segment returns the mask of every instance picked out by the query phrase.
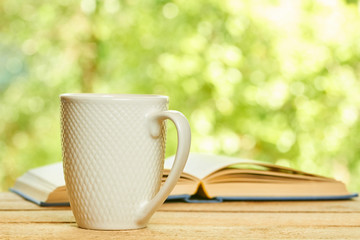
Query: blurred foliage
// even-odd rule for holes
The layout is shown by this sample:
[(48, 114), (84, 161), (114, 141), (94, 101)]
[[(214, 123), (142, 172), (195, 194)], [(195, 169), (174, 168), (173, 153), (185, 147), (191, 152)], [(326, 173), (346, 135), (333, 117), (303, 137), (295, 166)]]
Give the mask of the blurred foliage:
[[(193, 134), (192, 151), (211, 152), (253, 158), (297, 168), (302, 170), (335, 177), (347, 183), (351, 191), (360, 191), (360, 182), (356, 179), (360, 174), (360, 125), (359, 120), (360, 98), (360, 27), (359, 7), (352, 1), (323, 0), (319, 1), (287, 1), (283, 0), (263, 1), (212, 0), (184, 1), (91, 0), (73, 1), (67, 0), (37, 1), (1, 0), (0, 6), (0, 190), (5, 190), (12, 185), (15, 179), (29, 168), (61, 160), (60, 128), (59, 123), (59, 94), (69, 92), (138, 93), (170, 95), (170, 108), (181, 111), (189, 118)], [(169, 123), (167, 156), (174, 154), (176, 146), (176, 133)]]

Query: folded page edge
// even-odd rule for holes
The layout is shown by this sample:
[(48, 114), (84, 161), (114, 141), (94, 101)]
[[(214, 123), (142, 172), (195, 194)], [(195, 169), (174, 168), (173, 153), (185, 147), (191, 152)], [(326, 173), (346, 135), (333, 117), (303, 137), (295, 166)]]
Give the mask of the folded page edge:
[(70, 206), (70, 203), (68, 202), (50, 203), (45, 202), (37, 200), (31, 197), (24, 193), (13, 188), (11, 188), (8, 190), (22, 197), (27, 200), (36, 204), (43, 207), (60, 206)]

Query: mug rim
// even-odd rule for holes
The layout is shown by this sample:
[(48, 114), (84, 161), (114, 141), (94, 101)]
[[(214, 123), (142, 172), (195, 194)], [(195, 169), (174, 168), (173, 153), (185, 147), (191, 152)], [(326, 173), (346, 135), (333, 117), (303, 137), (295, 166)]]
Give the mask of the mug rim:
[(60, 95), (61, 100), (62, 99), (75, 100), (115, 100), (119, 101), (124, 100), (130, 101), (128, 100), (164, 100), (168, 101), (169, 97), (164, 95), (148, 94), (116, 94), (96, 93), (64, 93)]

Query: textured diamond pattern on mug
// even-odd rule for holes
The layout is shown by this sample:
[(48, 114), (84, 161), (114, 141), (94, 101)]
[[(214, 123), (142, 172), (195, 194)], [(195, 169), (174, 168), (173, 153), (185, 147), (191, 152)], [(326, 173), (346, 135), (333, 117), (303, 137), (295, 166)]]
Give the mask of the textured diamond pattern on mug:
[[(73, 210), (80, 214), (76, 221), (90, 223), (94, 221), (108, 223), (116, 221), (130, 221), (134, 218), (134, 214), (140, 203), (150, 199), (157, 193), (161, 178), (153, 178), (154, 174), (160, 176), (162, 172), (165, 146), (165, 134), (166, 130), (165, 123), (162, 124), (162, 135), (158, 138), (150, 138), (144, 113), (147, 109), (139, 109), (139, 105), (134, 106), (126, 104), (112, 103), (92, 103), (82, 102), (78, 103), (62, 101), (63, 148), (64, 170)], [(159, 104), (154, 111), (161, 111), (166, 110), (166, 104)], [(130, 202), (134, 205), (127, 208), (121, 207), (122, 202)], [(154, 168), (155, 173), (147, 171)], [(121, 158), (126, 160), (120, 162)]]

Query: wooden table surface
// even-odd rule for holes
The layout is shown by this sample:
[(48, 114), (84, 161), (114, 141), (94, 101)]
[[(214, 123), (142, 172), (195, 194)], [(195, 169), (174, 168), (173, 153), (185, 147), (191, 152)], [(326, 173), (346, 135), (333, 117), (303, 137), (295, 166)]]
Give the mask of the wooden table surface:
[(0, 239), (138, 239), (253, 239), (360, 239), (360, 199), (345, 201), (312, 201), (282, 202), (249, 202), (201, 203), (166, 203), (153, 215), (147, 228), (127, 231), (97, 231), (78, 228), (69, 207), (40, 207), (23, 199), (13, 193), (5, 192), (0, 194)]

